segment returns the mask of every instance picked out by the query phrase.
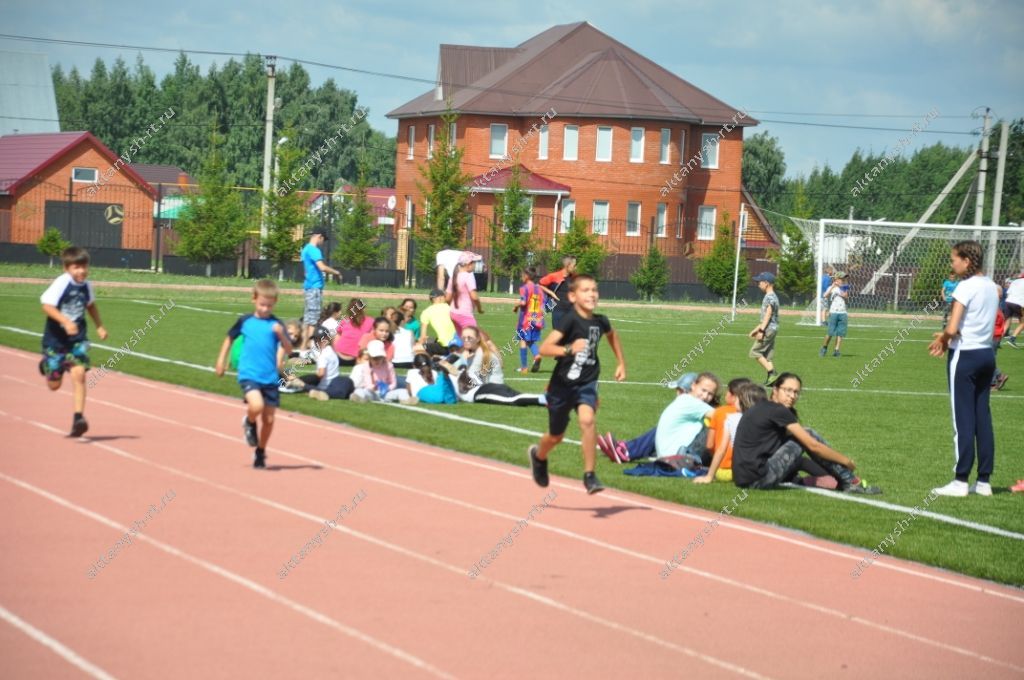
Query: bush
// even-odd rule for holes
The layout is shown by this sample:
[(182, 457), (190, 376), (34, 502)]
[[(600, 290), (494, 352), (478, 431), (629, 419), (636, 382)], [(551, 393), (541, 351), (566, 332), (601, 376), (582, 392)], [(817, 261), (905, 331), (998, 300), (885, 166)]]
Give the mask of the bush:
[(630, 281), (641, 295), (651, 300), (662, 296), (668, 283), (668, 268), (667, 261), (664, 256), (656, 246), (652, 246), (648, 254), (643, 258), (639, 267), (630, 277)]
[(607, 258), (608, 254), (595, 235), (588, 233), (588, 223), (580, 218), (574, 218), (568, 233), (560, 236), (557, 249), (551, 252), (549, 262), (549, 271), (556, 271), (562, 267), (561, 261), (563, 256), (571, 255), (577, 257), (577, 272), (599, 278), (601, 264)]
[[(735, 250), (736, 246), (731, 237), (731, 230), (726, 224), (727, 215), (723, 215), (723, 223), (718, 226), (718, 232), (710, 253), (696, 263), (696, 273), (701, 280), (712, 292), (724, 297), (732, 295), (735, 263)], [(741, 257), (739, 265), (739, 274), (737, 285), (740, 290), (746, 288), (749, 280), (749, 272), (745, 261)]]
[(72, 244), (64, 239), (62, 233), (54, 227), (49, 227), (37, 242), (37, 247), (41, 254), (49, 256), (49, 266), (53, 267), (54, 261), (54, 257), (59, 256), (64, 250), (72, 245)]

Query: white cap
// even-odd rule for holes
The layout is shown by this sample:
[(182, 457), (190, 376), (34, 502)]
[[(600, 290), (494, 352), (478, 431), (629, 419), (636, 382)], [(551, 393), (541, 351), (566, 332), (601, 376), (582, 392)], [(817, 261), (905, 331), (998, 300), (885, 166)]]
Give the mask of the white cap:
[(383, 342), (379, 340), (371, 340), (366, 347), (368, 354), (371, 358), (378, 357), (386, 357), (386, 352), (385, 347)]

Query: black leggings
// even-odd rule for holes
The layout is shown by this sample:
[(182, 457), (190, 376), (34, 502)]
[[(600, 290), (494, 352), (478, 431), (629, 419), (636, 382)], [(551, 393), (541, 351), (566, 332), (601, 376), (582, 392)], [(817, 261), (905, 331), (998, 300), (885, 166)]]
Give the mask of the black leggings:
[(525, 406), (536, 406), (541, 405), (541, 395), (520, 393), (505, 384), (487, 383), (479, 387), (473, 399), (474, 403), (485, 403), (502, 405)]

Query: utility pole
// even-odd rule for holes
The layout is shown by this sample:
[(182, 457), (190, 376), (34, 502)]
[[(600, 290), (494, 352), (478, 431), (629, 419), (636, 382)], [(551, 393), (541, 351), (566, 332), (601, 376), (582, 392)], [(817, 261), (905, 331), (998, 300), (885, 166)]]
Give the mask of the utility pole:
[[(984, 201), (987, 167), (987, 160), (989, 148), (990, 120), (990, 109), (986, 107), (984, 116), (983, 133), (982, 133), (979, 171), (978, 186), (976, 201), (974, 220), (974, 226), (980, 226), (983, 224), (983, 215)], [(974, 235), (975, 239), (980, 238), (980, 231), (975, 231)]]
[(266, 196), (271, 187), (271, 161), (273, 154), (273, 123), (275, 108), (275, 79), (276, 57), (268, 54), (265, 58), (267, 77), (267, 97), (265, 123), (264, 156), (263, 171), (263, 195), (261, 205), (261, 213), (260, 232), (261, 240), (265, 240), (267, 235), (266, 215), (267, 209), (267, 201)]
[[(1000, 225), (1002, 194), (1008, 142), (1008, 125), (1005, 120), (1001, 122), (1000, 143), (997, 164), (997, 170), (994, 191), (992, 218), (991, 225), (995, 227)], [(990, 235), (990, 241), (986, 256), (985, 271), (990, 277), (995, 278), (995, 257), (998, 239), (998, 232), (992, 231)]]

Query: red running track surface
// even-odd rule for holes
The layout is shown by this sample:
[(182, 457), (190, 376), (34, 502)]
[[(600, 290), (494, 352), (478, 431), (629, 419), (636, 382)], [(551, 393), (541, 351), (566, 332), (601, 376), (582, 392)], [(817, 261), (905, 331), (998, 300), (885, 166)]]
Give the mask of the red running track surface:
[[(0, 664), (6, 677), (582, 677), (963, 678), (1023, 677), (1022, 591), (886, 557), (854, 581), (849, 574), (863, 554), (848, 547), (727, 516), (668, 578), (660, 577), (666, 562), (720, 515), (615, 491), (587, 497), (578, 481), (553, 478), (548, 507), (526, 469), (280, 411), (265, 471), (253, 471), (240, 429), (241, 401), (113, 373), (88, 395), (89, 435), (78, 441), (64, 436), (70, 422), (71, 386), (51, 394), (38, 376), (35, 355), (3, 348), (0, 352), (0, 509), (6, 519), (0, 532), (7, 554), (0, 571)], [(527, 525), (472, 579), (468, 573), (536, 507)], [(90, 577), (89, 569), (143, 518), (146, 524)], [(303, 559), (287, 570), (284, 563), (319, 538)], [(324, 525), (341, 512), (336, 530)], [(569, 446), (554, 455), (579, 455)]]

